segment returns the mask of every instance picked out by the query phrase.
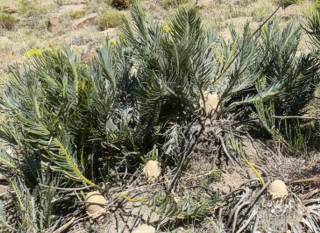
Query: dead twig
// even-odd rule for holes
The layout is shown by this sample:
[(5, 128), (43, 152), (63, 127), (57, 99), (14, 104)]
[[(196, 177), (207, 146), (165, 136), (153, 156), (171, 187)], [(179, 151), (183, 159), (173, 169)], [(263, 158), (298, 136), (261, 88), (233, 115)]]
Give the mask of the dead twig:
[(301, 179), (293, 180), (288, 183), (292, 184), (307, 183), (320, 183), (320, 176), (314, 176), (316, 177)]
[(63, 233), (67, 231), (74, 223), (76, 219), (75, 217), (71, 217), (73, 218), (70, 220), (62, 226), (53, 232), (54, 233)]
[(232, 226), (232, 233), (234, 233), (236, 230), (238, 216), (240, 211), (246, 206), (250, 204), (250, 203), (251, 202), (247, 201), (243, 203), (236, 209), (234, 216), (234, 220)]
[(272, 115), (273, 118), (278, 119), (298, 119), (313, 120), (320, 120), (320, 118), (319, 117), (315, 117), (301, 116), (294, 115), (290, 116), (280, 116)]
[(217, 136), (222, 146), (224, 152), (228, 158), (231, 162), (232, 165), (234, 165), (234, 161), (238, 161), (235, 159), (234, 159), (232, 155), (229, 154), (231, 153), (229, 153), (222, 137), (221, 136)]
[(246, 229), (246, 228), (252, 220), (257, 214), (257, 211), (256, 210), (252, 212), (250, 216), (244, 224), (244, 225), (240, 227), (236, 233), (240, 233)]

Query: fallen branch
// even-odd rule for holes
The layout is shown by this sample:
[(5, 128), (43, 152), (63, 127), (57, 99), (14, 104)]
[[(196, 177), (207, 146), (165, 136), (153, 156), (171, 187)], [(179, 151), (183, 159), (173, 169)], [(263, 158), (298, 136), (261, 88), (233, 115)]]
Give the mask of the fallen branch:
[(307, 183), (320, 183), (320, 176), (314, 176), (316, 177), (301, 179), (293, 180), (288, 183), (292, 184)]
[(272, 115), (272, 118), (279, 119), (301, 119), (316, 120), (320, 120), (320, 118), (316, 117), (300, 116), (278, 116)]

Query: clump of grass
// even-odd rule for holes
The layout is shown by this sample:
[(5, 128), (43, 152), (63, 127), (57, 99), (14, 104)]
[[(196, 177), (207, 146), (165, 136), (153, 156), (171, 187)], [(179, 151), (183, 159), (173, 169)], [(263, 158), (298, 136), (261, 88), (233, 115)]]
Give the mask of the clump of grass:
[(83, 10), (77, 10), (79, 11), (74, 11), (69, 14), (69, 16), (73, 19), (79, 19), (85, 16), (86, 12)]
[(18, 3), (19, 9), (19, 13), (25, 15), (30, 16), (34, 15), (38, 15), (47, 13), (47, 11), (45, 8), (41, 7), (41, 2), (38, 0), (19, 0)]
[(16, 18), (8, 14), (0, 14), (0, 28), (4, 29), (11, 30), (13, 29), (16, 23)]
[(104, 30), (108, 28), (116, 27), (120, 26), (123, 22), (124, 14), (116, 10), (109, 10), (107, 11), (98, 17), (97, 22), (97, 24), (100, 30)]

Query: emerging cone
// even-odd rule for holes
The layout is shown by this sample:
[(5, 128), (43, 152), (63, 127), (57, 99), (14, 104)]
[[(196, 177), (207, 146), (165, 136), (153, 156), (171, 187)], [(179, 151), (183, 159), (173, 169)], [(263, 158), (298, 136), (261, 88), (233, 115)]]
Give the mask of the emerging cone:
[(287, 197), (288, 196), (288, 192), (286, 184), (281, 180), (275, 180), (269, 185), (268, 192), (271, 195), (272, 199), (283, 199)]
[(98, 191), (94, 191), (87, 194), (86, 199), (86, 210), (89, 216), (93, 218), (94, 219), (99, 217), (106, 213), (106, 209), (105, 207), (107, 203), (107, 201), (103, 195), (99, 192)]
[(208, 115), (212, 113), (217, 109), (219, 102), (220, 99), (218, 95), (214, 93), (210, 93), (206, 92), (204, 94), (204, 102), (201, 97), (200, 101), (200, 105), (205, 111), (206, 115)]
[(144, 224), (142, 225), (141, 225), (134, 230), (133, 233), (154, 233), (156, 232), (154, 227)]
[(161, 169), (160, 164), (158, 161), (150, 160), (145, 164), (143, 171), (144, 175), (150, 180), (154, 180), (158, 178), (159, 177), (161, 173)]

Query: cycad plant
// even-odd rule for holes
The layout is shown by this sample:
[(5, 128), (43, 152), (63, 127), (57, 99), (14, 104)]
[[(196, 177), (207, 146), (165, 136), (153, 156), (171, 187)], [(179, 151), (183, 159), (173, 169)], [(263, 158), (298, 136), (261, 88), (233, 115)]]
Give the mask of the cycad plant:
[[(276, 21), (272, 21), (263, 27), (259, 34), (252, 39), (248, 38), (245, 46), (240, 48), (239, 58), (235, 60), (235, 64), (226, 75), (236, 80), (234, 87), (230, 89), (226, 99), (225, 108), (230, 112), (236, 112), (240, 119), (246, 118), (251, 113), (260, 119), (262, 128), (265, 128), (271, 135), (284, 140), (292, 140), (287, 134), (288, 127), (296, 131), (293, 135), (300, 132), (298, 124), (307, 122), (302, 116), (306, 113), (306, 107), (312, 99), (319, 82), (319, 71), (318, 60), (314, 53), (305, 54), (298, 51), (298, 47), (301, 41), (302, 31), (300, 27), (293, 22), (288, 23), (283, 29), (280, 29)], [(241, 54), (247, 55), (242, 61), (237, 61), (241, 59)], [(242, 69), (236, 67), (238, 63), (243, 64)], [(240, 113), (247, 108), (245, 106), (250, 107), (251, 110)]]
[[(214, 121), (227, 119), (243, 125), (257, 113), (262, 123), (255, 125), (258, 129), (274, 127), (265, 116), (269, 117), (262, 106), (271, 104), (275, 107), (274, 114), (282, 116), (289, 115), (300, 115), (312, 96), (319, 79), (315, 58), (310, 55), (298, 55), (297, 48), (300, 38), (300, 31), (291, 24), (282, 31), (271, 23), (263, 28), (261, 32), (253, 36), (247, 25), (242, 35), (232, 31), (233, 39), (229, 44), (210, 31), (205, 30), (195, 9), (182, 7), (168, 24), (163, 25), (158, 22), (150, 22), (139, 6), (134, 5), (131, 16), (132, 22), (125, 21), (118, 42), (110, 41), (102, 48), (98, 50), (96, 58), (90, 66), (81, 63), (78, 56), (68, 49), (46, 51), (21, 68), (12, 68), (11, 78), (5, 87), (3, 96), (0, 100), (2, 112), (6, 115), (7, 123), (0, 126), (1, 138), (4, 144), (11, 149), (12, 153), (2, 152), (0, 159), (1, 167), (7, 173), (14, 174), (17, 179), (13, 178), (13, 187), (17, 190), (16, 199), (21, 194), (40, 197), (43, 181), (53, 177), (59, 177), (58, 185), (65, 188), (83, 187), (104, 191), (103, 187), (113, 187), (125, 181), (117, 179), (121, 173), (132, 174), (138, 170), (148, 152), (157, 147), (162, 166), (171, 165), (176, 173), (174, 182), (184, 167), (202, 130), (195, 133), (190, 129), (197, 124), (203, 126), (206, 116), (199, 102), (205, 101), (204, 93), (215, 93), (220, 97), (218, 106), (209, 117)], [(38, 206), (39, 211), (43, 210), (41, 202), (30, 202)], [(46, 227), (52, 226), (52, 220), (46, 217)], [(41, 212), (40, 214), (54, 215), (54, 207), (51, 212)], [(50, 196), (50, 184), (45, 192)], [(222, 135), (218, 135), (222, 144)], [(36, 226), (44, 226), (38, 222)]]
[(32, 172), (41, 172), (45, 167), (55, 171), (60, 172), (71, 179), (89, 185), (94, 185), (87, 177), (86, 171), (90, 165), (87, 152), (92, 151), (96, 147), (95, 143), (88, 143), (93, 134), (92, 130), (96, 128), (99, 123), (97, 119), (93, 119), (98, 116), (91, 107), (94, 101), (104, 101), (94, 89), (94, 84), (92, 80), (90, 83), (90, 76), (87, 68), (79, 64), (78, 58), (74, 54), (69, 51), (53, 51), (44, 53), (41, 57), (36, 58), (30, 66), (22, 73), (17, 70), (13, 71), (12, 78), (5, 91), (5, 97), (2, 101), (4, 111), (8, 111), (11, 118), (7, 124), (3, 126), (2, 134), (11, 147), (13, 147), (17, 158), (25, 160), (28, 156), (33, 162)]

